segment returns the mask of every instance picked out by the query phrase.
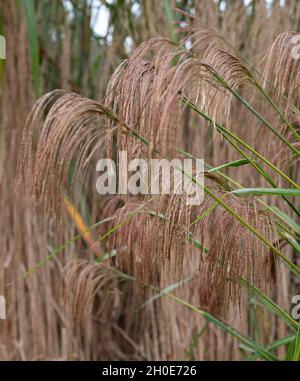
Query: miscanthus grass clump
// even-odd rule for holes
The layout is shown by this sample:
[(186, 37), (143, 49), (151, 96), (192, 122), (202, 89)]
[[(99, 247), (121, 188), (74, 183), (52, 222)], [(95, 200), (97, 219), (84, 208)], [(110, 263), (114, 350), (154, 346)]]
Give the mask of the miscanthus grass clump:
[[(53, 91), (40, 98), (28, 117), (24, 131), (18, 170), (19, 182), (23, 179), (36, 207), (59, 225), (65, 222), (63, 212), (67, 197), (79, 202), (84, 179), (91, 179), (95, 157), (115, 158), (116, 151), (127, 151), (128, 160), (136, 158), (171, 158), (194, 157), (212, 150), (214, 159), (218, 159), (217, 147), (225, 146), (233, 160), (212, 165), (206, 160), (205, 181), (205, 200), (201, 206), (186, 206), (185, 195), (110, 195), (99, 198), (99, 214), (89, 229), (97, 229), (97, 240), (88, 246), (93, 254), (90, 261), (79, 259), (66, 265), (66, 300), (75, 326), (79, 328), (87, 316), (96, 313), (99, 319), (123, 319), (125, 328), (138, 318), (135, 328), (137, 334), (148, 325), (153, 336), (161, 316), (167, 313), (161, 305), (148, 312), (149, 304), (165, 296), (188, 309), (201, 320), (205, 319), (241, 341), (246, 355), (277, 361), (276, 348), (288, 344), (286, 358), (299, 359), (299, 324), (273, 300), (275, 286), (284, 266), (299, 278), (300, 270), (291, 255), (299, 255), (299, 202), (300, 188), (298, 178), (300, 144), (299, 117), (299, 90), (300, 66), (292, 56), (294, 32), (279, 35), (262, 59), (262, 68), (256, 68), (217, 32), (205, 26), (195, 18), (187, 17), (189, 21), (179, 32), (182, 38), (178, 43), (164, 38), (155, 38), (144, 42), (116, 69), (109, 82), (105, 98), (101, 103), (63, 90)], [(254, 296), (278, 319), (289, 327), (289, 335), (265, 346), (249, 332), (242, 334), (228, 323), (233, 310), (236, 320), (246, 319)], [(137, 314), (128, 306), (124, 317), (120, 312), (118, 299), (133, 298), (143, 306)], [(169, 336), (167, 340), (180, 347), (183, 339), (179, 334), (177, 338)], [(109, 303), (115, 303), (115, 309), (109, 310)], [(177, 318), (184, 324), (184, 315)], [(201, 331), (197, 319), (196, 330)]]

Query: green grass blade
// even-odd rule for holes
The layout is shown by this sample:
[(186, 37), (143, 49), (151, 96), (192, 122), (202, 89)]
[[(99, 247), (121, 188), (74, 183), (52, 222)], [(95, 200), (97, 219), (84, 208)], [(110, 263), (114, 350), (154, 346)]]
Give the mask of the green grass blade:
[(292, 237), (290, 237), (286, 234), (284, 234), (285, 239), (286, 239), (293, 248), (299, 253), (300, 253), (300, 245), (297, 240), (296, 240)]
[(300, 136), (290, 122), (286, 117), (284, 114), (267, 93), (255, 79), (253, 82), (256, 87), (258, 88), (261, 93), (268, 101), (276, 112), (277, 112), (281, 119), (288, 127), (291, 131), (295, 138), (299, 141), (300, 141)]
[(173, 291), (183, 285), (187, 283), (193, 279), (193, 277), (189, 277), (166, 287), (160, 292), (156, 294), (148, 300), (143, 304), (141, 305), (140, 309), (145, 307), (149, 304), (150, 304), (156, 300), (157, 300), (163, 296)]
[[(284, 345), (293, 344), (293, 343), (295, 340), (295, 335), (291, 335), (281, 339), (276, 340), (272, 343), (268, 345), (267, 345), (265, 349), (269, 351), (275, 350)], [(253, 361), (257, 359), (258, 358), (257, 354), (256, 354), (247, 359), (249, 361)], [(253, 351), (249, 348), (243, 348), (249, 351)]]
[(36, 97), (38, 98), (40, 94), (40, 62), (39, 47), (37, 30), (36, 26), (36, 22), (34, 6), (34, 0), (24, 0), (23, 3), (27, 27), (28, 36), (31, 53), (32, 66), (32, 70), (33, 80)]
[(207, 171), (210, 173), (217, 172), (225, 168), (232, 167), (237, 167), (245, 165), (250, 163), (251, 162), (247, 159), (239, 159), (241, 160), (237, 160), (223, 164), (217, 167), (213, 168)]
[[(84, 231), (79, 234), (74, 236), (70, 239), (66, 241), (65, 242), (54, 249), (45, 257), (28, 270), (21, 275), (21, 279), (25, 278), (33, 273), (55, 257), (61, 252), (65, 249), (73, 245), (74, 243), (82, 238), (85, 231)], [(85, 230), (89, 231), (110, 220), (112, 219), (110, 218), (103, 220), (96, 223), (90, 226)]]
[(209, 326), (207, 322), (206, 322), (203, 327), (191, 341), (189, 348), (186, 352), (188, 357), (193, 357), (194, 355), (194, 350), (198, 344), (199, 342), (199, 341), (205, 332), (208, 327)]
[[(297, 322), (286, 312), (282, 309), (271, 299), (257, 288), (253, 286), (248, 284), (245, 280), (246, 279), (242, 279), (242, 283), (246, 286), (250, 288), (259, 298), (259, 301), (265, 306), (273, 313), (277, 316), (296, 332), (297, 329)], [(259, 304), (259, 302), (255, 300), (251, 301), (256, 304)]]
[(171, 6), (171, 1), (169, 0), (163, 0), (163, 7), (164, 11), (167, 21), (168, 26), (170, 33), (171, 38), (173, 42), (177, 42), (178, 40), (177, 34), (175, 29), (175, 25), (174, 20), (175, 22), (174, 13)]
[(245, 336), (235, 329), (227, 324), (219, 320), (209, 313), (205, 311), (201, 310), (187, 302), (179, 298), (172, 294), (168, 293), (169, 294), (165, 294), (172, 299), (204, 317), (208, 321), (212, 323), (220, 328), (246, 345), (253, 350), (259, 355), (266, 360), (271, 361), (278, 361), (279, 359), (274, 355), (253, 341), (252, 339)]
[(292, 360), (295, 361), (299, 361), (300, 357), (300, 321), (298, 324), (298, 329), (296, 338), (294, 348)]
[[(252, 113), (269, 129), (283, 142), (298, 156), (300, 155), (300, 152), (283, 136), (267, 121), (265, 117), (258, 112), (255, 108), (251, 106), (249, 102), (244, 99), (238, 92), (231, 88), (227, 82), (221, 77), (218, 74), (215, 70), (208, 65), (204, 65), (211, 74), (233, 95)], [(252, 77), (248, 77), (251, 81), (259, 90), (266, 98), (269, 102), (271, 100), (270, 98)], [(298, 141), (300, 137), (294, 129), (286, 119), (283, 119), (283, 121), (288, 123), (288, 126), (292, 131)], [(275, 110), (280, 112), (279, 107)], [(279, 115), (281, 116), (284, 114), (280, 113)]]
[(203, 117), (207, 121), (212, 124), (216, 126), (218, 131), (226, 138), (229, 137), (241, 145), (267, 165), (278, 174), (292, 185), (297, 189), (300, 189), (300, 186), (291, 179), (283, 172), (273, 164), (266, 158), (252, 147), (231, 131), (226, 128), (222, 125), (212, 120), (211, 117), (202, 111), (193, 103), (186, 98), (184, 96), (182, 100), (185, 105), (186, 105), (191, 109)]
[(285, 355), (285, 361), (292, 361), (293, 354), (295, 343), (296, 336), (295, 336), (293, 341), (289, 344)]
[(243, 225), (257, 237), (279, 257), (280, 257), (283, 262), (293, 271), (298, 275), (300, 275), (300, 268), (295, 264), (288, 258), (279, 250), (263, 236), (254, 227), (250, 225), (238, 214), (229, 206), (209, 189), (205, 185), (204, 188), (205, 192), (215, 200), (218, 201), (221, 206), (231, 214)]
[(299, 235), (300, 233), (300, 225), (293, 219), (285, 213), (281, 211), (278, 207), (270, 207), (270, 209), (272, 209), (276, 215), (278, 215), (281, 219), (283, 221), (289, 226), (295, 230)]
[(283, 196), (281, 195), (288, 196), (300, 196), (300, 190), (298, 189), (291, 189), (271, 188), (242, 188), (244, 189), (239, 189), (231, 191), (236, 195), (278, 195)]

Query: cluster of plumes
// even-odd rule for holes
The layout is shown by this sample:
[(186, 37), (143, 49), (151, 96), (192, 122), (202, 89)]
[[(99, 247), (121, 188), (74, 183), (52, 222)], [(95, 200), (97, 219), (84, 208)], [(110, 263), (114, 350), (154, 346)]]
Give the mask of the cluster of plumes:
[[(250, 71), (224, 42), (213, 30), (203, 28), (197, 32), (191, 28), (184, 31), (193, 32), (178, 46), (163, 38), (152, 39), (140, 45), (131, 58), (120, 65), (112, 77), (108, 87), (105, 105), (95, 101), (59, 91), (43, 97), (36, 105), (28, 119), (24, 135), (23, 152), (20, 163), (20, 173), (25, 165), (27, 173), (28, 186), (38, 202), (53, 216), (59, 214), (62, 190), (69, 186), (70, 166), (74, 159), (76, 168), (84, 175), (91, 159), (98, 152), (106, 152), (108, 158), (115, 158), (116, 151), (127, 151), (128, 160), (135, 158), (175, 158), (176, 148), (184, 145), (184, 118), (186, 110), (183, 100), (189, 99), (215, 122), (229, 124), (232, 93), (228, 88), (235, 91), (253, 80)], [(182, 270), (184, 256), (191, 252), (194, 237), (199, 233), (203, 249), (206, 237), (210, 237), (207, 255), (203, 253), (200, 263), (201, 286), (199, 291), (201, 303), (211, 309), (217, 306), (229, 306), (229, 301), (240, 302), (242, 275), (250, 283), (261, 286), (269, 282), (274, 266), (274, 259), (269, 249), (231, 214), (219, 207), (216, 214), (210, 214), (198, 224), (201, 229), (195, 229), (191, 218), (200, 214), (209, 206), (205, 202), (201, 208), (192, 208), (186, 205), (186, 194), (154, 197), (115, 196), (101, 209), (100, 218), (112, 217), (112, 222), (106, 226), (110, 232), (103, 246), (104, 252), (114, 252), (111, 262), (121, 270), (134, 276), (140, 284), (159, 284), (162, 274), (175, 264), (179, 274)], [(276, 242), (275, 228), (268, 216), (260, 212), (256, 201), (226, 195), (225, 200), (231, 208), (268, 241)], [(285, 92), (286, 74), (275, 79), (275, 89)], [(296, 89), (294, 85), (292, 93), (285, 94), (290, 101)], [(286, 61), (279, 59), (271, 71)], [(187, 49), (190, 39), (194, 43)], [(285, 41), (284, 35), (278, 41)], [(101, 118), (106, 120), (101, 125)]]
[[(172, 42), (162, 38), (156, 38), (141, 44), (130, 59), (122, 63), (117, 69), (110, 80), (107, 91), (106, 102), (107, 107), (113, 110), (119, 117), (121, 123), (118, 138), (118, 149), (127, 151), (129, 160), (139, 157), (147, 158), (155, 156), (166, 157), (171, 154), (178, 143), (178, 136), (180, 132), (180, 119), (182, 112), (182, 105), (180, 104), (179, 93), (183, 85), (184, 77), (177, 78), (176, 73), (178, 67), (171, 63), (184, 52), (181, 51), (177, 53)], [(122, 123), (129, 125), (137, 133), (149, 142), (148, 147), (142, 142), (133, 137), (129, 138), (124, 133)], [(108, 129), (113, 125), (110, 121)]]
[(28, 117), (23, 134), (22, 148), (19, 156), (18, 171), (18, 180), (20, 181), (24, 174), (26, 188), (32, 193), (34, 203), (50, 216), (60, 220), (62, 205), (62, 192), (71, 190), (74, 197), (80, 191), (83, 178), (85, 177), (91, 158), (97, 154), (101, 157), (105, 143), (106, 135), (101, 125), (101, 117), (115, 118), (111, 112), (98, 102), (80, 96), (74, 93), (69, 93), (62, 90), (57, 90), (43, 96), (35, 105)]
[(295, 106), (299, 109), (300, 103), (299, 85), (300, 79), (300, 71), (299, 64), (300, 52), (299, 48), (300, 40), (300, 34), (292, 32), (286, 32), (281, 34), (277, 37), (264, 58), (264, 67), (262, 79), (262, 84), (277, 104), (281, 106), (287, 115), (291, 116), (292, 107)]
[[(271, 283), (275, 279), (276, 271), (276, 258), (269, 247), (262, 244), (260, 240), (233, 216), (221, 207), (217, 207), (199, 223), (202, 253), (199, 279), (200, 305), (218, 314), (224, 314), (231, 301), (234, 305), (241, 302), (241, 291), (242, 277), (248, 285), (254, 285), (267, 292)], [(219, 194), (224, 202), (239, 215), (242, 219), (276, 247), (278, 247), (278, 240), (274, 223), (268, 214), (260, 211), (255, 199), (242, 199), (230, 194)], [(203, 212), (209, 209), (214, 203), (209, 199), (201, 205)], [(208, 253), (205, 252), (205, 248), (209, 248)]]
[[(222, 122), (227, 121), (229, 114), (232, 95), (216, 77), (222, 78), (230, 89), (235, 90), (250, 80), (251, 75), (247, 68), (234, 56), (229, 48), (225, 51), (219, 43), (219, 36), (211, 31), (205, 38), (204, 50), (199, 53), (197, 45), (202, 43), (203, 35), (188, 49), (185, 48), (191, 40), (191, 36), (185, 37), (179, 46), (166, 39), (158, 38), (147, 41), (138, 47), (131, 58), (123, 63), (117, 68), (110, 81), (108, 87), (106, 101), (106, 106), (114, 111), (119, 116), (120, 122), (118, 146), (120, 150), (129, 150), (129, 158), (133, 157), (146, 156), (173, 157), (175, 153), (175, 147), (183, 144), (182, 130), (184, 113), (184, 107), (183, 96), (192, 101), (215, 121)], [(148, 146), (132, 137), (130, 139), (123, 133), (126, 128), (122, 123), (130, 126), (141, 136), (149, 142)], [(108, 127), (113, 127), (113, 122), (109, 121)], [(194, 33), (193, 38), (197, 38), (198, 33)], [(214, 45), (211, 49), (211, 44), (216, 41)], [(207, 31), (203, 27), (201, 31)]]
[[(192, 82), (198, 90), (197, 92), (193, 87), (189, 98), (193, 100), (193, 96), (197, 94), (195, 102), (202, 111), (206, 112), (214, 122), (224, 124), (227, 128), (234, 129), (233, 123), (237, 123), (236, 114), (230, 119), (230, 112), (232, 108), (243, 110), (246, 116), (247, 123), (253, 127), (252, 136), (263, 136), (267, 139), (268, 132), (265, 124), (258, 120), (257, 116), (252, 113), (240, 104), (235, 108), (237, 101), (231, 91), (236, 91), (248, 102), (268, 121), (274, 126), (277, 131), (297, 149), (299, 149), (299, 95), (298, 87), (299, 79), (299, 67), (297, 58), (299, 53), (299, 34), (291, 32), (286, 32), (279, 35), (272, 44), (263, 58), (262, 65), (258, 67), (262, 74), (254, 67), (252, 63), (239, 52), (222, 36), (216, 30), (207, 27), (195, 17), (191, 17), (191, 22), (181, 29), (188, 34), (183, 41), (184, 45), (189, 44), (191, 55), (200, 61), (210, 75), (205, 75), (206, 80), (201, 82)], [(280, 139), (275, 138), (270, 146), (263, 148), (263, 152), (267, 157), (272, 154), (273, 163), (284, 170), (294, 164), (297, 159)], [(271, 101), (266, 100), (258, 87), (259, 85), (263, 88), (271, 99)], [(281, 108), (286, 118), (286, 122), (281, 118), (276, 110), (277, 106)], [(255, 139), (251, 142), (255, 148), (262, 149)], [(293, 127), (295, 133), (291, 133), (288, 123)], [(275, 106), (270, 104), (275, 101)], [(240, 117), (242, 124), (244, 120)], [(252, 139), (250, 133), (248, 137)], [(199, 71), (197, 75), (199, 80)]]
[(236, 90), (250, 83), (252, 76), (249, 69), (245, 65), (240, 58), (235, 56), (236, 52), (226, 39), (215, 30), (203, 24), (200, 20), (195, 17), (191, 17), (191, 21), (182, 27), (179, 31), (186, 34), (182, 42), (183, 46), (190, 46), (189, 51), (190, 55), (198, 65), (198, 69), (196, 73), (196, 78), (191, 78), (190, 85), (194, 85), (188, 93), (189, 99), (194, 100), (201, 110), (208, 114), (213, 121), (228, 124), (231, 104), (233, 98), (232, 94), (228, 89)]
[[(299, 48), (300, 34), (292, 32), (286, 32), (279, 35), (275, 40), (268, 51), (263, 60), (264, 65), (260, 82), (262, 86), (267, 92), (272, 99), (280, 108), (284, 117), (289, 121), (290, 129), (276, 113), (268, 111), (267, 107), (262, 107), (262, 111), (267, 115), (277, 130), (293, 144), (295, 148), (299, 150), (300, 145), (299, 120), (299, 109), (300, 105), (299, 86), (300, 79), (299, 58)], [(286, 168), (291, 166), (298, 158), (288, 152), (281, 142), (279, 142), (276, 156), (274, 159), (281, 167)]]
[[(114, 306), (112, 303), (112, 296), (117, 301), (119, 297), (117, 283), (118, 285), (118, 280), (106, 266), (86, 260), (77, 259), (69, 262), (65, 269), (65, 297), (69, 322), (73, 322), (75, 328), (82, 327), (92, 314), (95, 308), (101, 311), (105, 311), (114, 314)], [(111, 316), (106, 321), (112, 320)], [(94, 300), (97, 296), (97, 301)]]
[(111, 263), (123, 272), (131, 274), (136, 279), (138, 287), (153, 285), (160, 285), (161, 277), (164, 271), (168, 271), (171, 266), (182, 274), (183, 257), (189, 253), (191, 248), (189, 236), (194, 229), (190, 228), (191, 214), (191, 207), (186, 204), (186, 198), (181, 195), (170, 195), (170, 197), (154, 197), (148, 201), (144, 201), (137, 197), (131, 197), (125, 202), (119, 198), (113, 196), (101, 210), (99, 218), (103, 219), (113, 215), (113, 220), (105, 224), (100, 231), (101, 238), (108, 232), (112, 231), (107, 240), (105, 247), (107, 252), (111, 254)]

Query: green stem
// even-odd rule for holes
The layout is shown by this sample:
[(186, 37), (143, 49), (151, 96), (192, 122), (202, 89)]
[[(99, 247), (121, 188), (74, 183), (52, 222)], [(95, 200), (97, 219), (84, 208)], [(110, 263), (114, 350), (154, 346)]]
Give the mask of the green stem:
[(288, 182), (296, 188), (300, 190), (300, 186), (297, 184), (278, 168), (262, 155), (250, 146), (240, 138), (232, 132), (230, 131), (226, 128), (218, 123), (213, 121), (207, 114), (197, 108), (198, 107), (191, 102), (192, 101), (187, 100), (187, 98), (183, 98), (184, 103), (194, 111), (200, 115), (206, 120), (215, 125), (216, 125), (217, 129), (221, 132), (223, 136), (229, 136), (240, 144), (256, 156), (263, 162), (267, 165)]

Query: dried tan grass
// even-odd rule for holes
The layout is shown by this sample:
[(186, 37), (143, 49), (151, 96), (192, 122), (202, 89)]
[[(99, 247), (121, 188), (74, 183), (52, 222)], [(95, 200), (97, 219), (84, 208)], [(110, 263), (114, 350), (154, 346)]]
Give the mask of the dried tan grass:
[[(239, 134), (270, 159), (278, 153), (278, 144), (268, 130), (249, 128), (249, 114), (241, 112), (227, 92), (222, 90), (202, 64), (208, 64), (228, 80), (232, 86), (247, 95), (243, 85), (247, 75), (245, 67), (219, 33), (234, 42), (234, 46), (257, 63), (278, 33), (297, 27), (298, 2), (291, 0), (285, 10), (272, 5), (270, 18), (263, 1), (257, 2), (250, 27), (245, 25), (245, 11), (239, 4), (229, 5), (226, 14), (221, 14), (214, 2), (195, 1), (195, 8), (203, 23), (184, 30), (192, 42), (191, 52), (176, 47), (166, 39), (155, 39), (141, 45), (129, 60), (123, 62), (111, 79), (104, 106), (98, 102), (60, 91), (44, 96), (31, 113), (23, 136), (23, 150), (19, 164), (19, 176), (25, 166), (25, 181), (38, 206), (57, 218), (61, 211), (61, 191), (70, 186), (67, 176), (71, 161), (76, 156), (75, 184), (77, 190), (94, 153), (107, 151), (112, 158), (117, 143), (112, 137), (116, 132), (118, 146), (129, 150), (131, 155), (152, 157), (175, 156), (174, 146), (179, 145), (217, 165), (240, 157), (209, 131), (206, 124), (181, 105), (181, 95), (186, 93), (217, 120), (225, 121), (231, 130)], [(0, 358), (8, 359), (183, 359), (193, 338), (203, 326), (203, 320), (167, 298), (159, 298), (137, 314), (141, 302), (130, 282), (120, 284), (99, 266), (86, 261), (67, 262), (71, 256), (90, 256), (80, 243), (71, 250), (66, 250), (56, 259), (30, 277), (8, 289), (4, 286), (46, 256), (56, 234), (48, 229), (30, 208), (22, 206), (28, 196), (13, 193), (17, 154), (19, 150), (24, 121), (33, 103), (33, 92), (30, 83), (30, 66), (24, 21), (11, 2), (5, 2), (8, 43), (13, 48), (9, 51), (1, 125), (6, 146), (1, 149), (1, 220), (0, 293), (5, 293), (10, 306), (9, 321), (1, 330)], [(238, 305), (248, 298), (241, 292), (237, 278), (243, 274), (261, 286), (270, 279), (274, 266), (272, 254), (265, 249), (226, 213), (219, 209), (200, 224), (203, 233), (198, 238), (209, 243), (210, 255), (202, 257), (200, 278), (177, 290), (176, 294), (196, 305), (201, 301), (202, 305), (214, 309), (220, 305), (230, 308), (226, 320), (244, 333), (249, 333), (251, 328), (247, 321), (247, 307), (238, 321)], [(147, 213), (136, 215), (129, 223), (112, 234), (102, 246), (103, 250), (119, 249), (114, 264), (136, 276), (141, 283), (159, 280), (162, 288), (179, 280), (178, 273), (188, 277), (198, 269), (199, 261), (188, 241), (187, 226), (202, 211), (184, 208), (183, 200), (175, 197), (168, 200), (163, 197), (152, 209), (165, 215), (166, 221)], [(279, 64), (286, 70), (275, 78), (274, 98), (283, 92), (291, 103), (298, 103), (296, 88), (288, 75), (288, 64), (294, 79), (298, 79), (298, 72), (286, 54), (283, 42), (290, 37), (283, 35), (276, 40), (267, 59), (269, 69), (264, 79), (275, 73)], [(210, 326), (190, 357), (197, 359), (241, 359), (241, 354), (234, 339)], [(144, 205), (144, 200), (111, 198), (99, 207), (100, 200), (91, 195), (89, 200), (93, 219), (100, 208), (100, 216), (115, 216), (114, 221), (99, 232), (101, 236), (136, 207)], [(258, 210), (255, 200), (248, 202), (229, 196), (225, 198), (233, 208), (266, 237), (274, 242), (273, 227), (266, 216)], [(161, 2), (154, 1), (157, 12), (152, 12), (148, 1), (142, 1), (142, 8), (150, 18), (139, 19), (140, 32), (134, 37), (134, 45), (153, 35), (168, 35), (168, 29), (160, 22), (163, 18)], [(125, 22), (120, 27), (120, 40), (115, 36), (112, 44), (108, 46), (104, 69), (100, 70), (99, 93), (103, 95), (103, 88), (110, 76), (110, 71), (124, 55), (121, 41), (129, 30)], [(266, 343), (286, 334), (286, 328), (275, 320), (270, 327), (264, 314), (259, 323)], [(276, 300), (285, 306), (289, 289), (294, 287), (292, 277), (279, 267), (278, 273), (284, 279), (273, 291)], [(265, 182), (249, 168), (235, 168), (235, 179), (246, 186), (264, 186)], [(128, 133), (124, 123), (150, 141), (149, 148)], [(61, 81), (68, 88), (68, 73), (63, 71)], [(71, 232), (64, 227), (60, 233), (66, 239)], [(219, 268), (217, 261), (226, 261), (227, 268)], [(68, 56), (69, 43), (66, 39), (64, 54)], [(232, 20), (241, 20), (237, 31)], [(228, 272), (237, 282), (228, 282)], [(65, 312), (65, 296), (69, 304)], [(216, 29), (205, 27), (203, 21)], [(215, 288), (220, 292), (216, 299)]]

